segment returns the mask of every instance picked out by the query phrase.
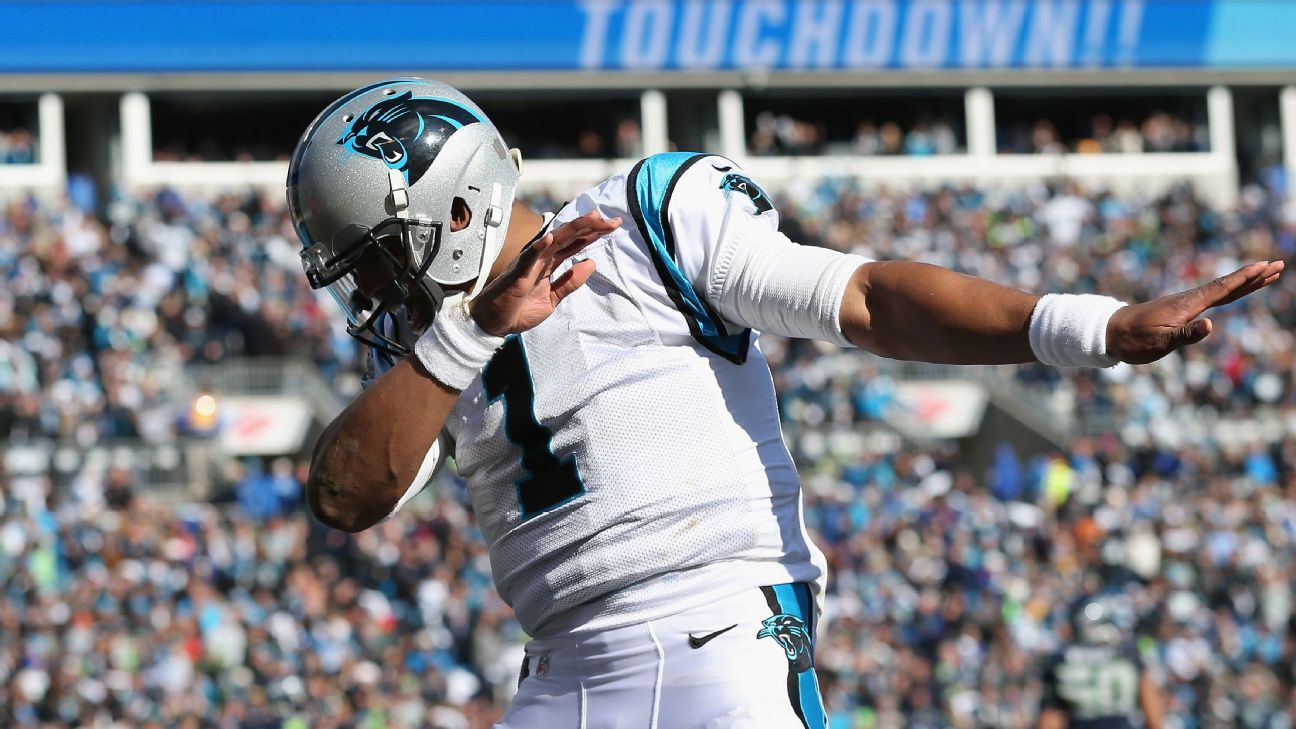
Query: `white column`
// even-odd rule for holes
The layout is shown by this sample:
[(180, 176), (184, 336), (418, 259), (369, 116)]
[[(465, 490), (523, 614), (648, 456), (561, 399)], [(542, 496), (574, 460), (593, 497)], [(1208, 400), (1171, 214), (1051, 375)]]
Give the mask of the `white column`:
[(1279, 100), (1280, 120), (1281, 124), (1284, 161), (1287, 172), (1289, 196), (1296, 200), (1296, 86), (1287, 86), (1281, 90)]
[(986, 158), (995, 156), (997, 147), (996, 142), (994, 99), (989, 89), (982, 87), (968, 89), (965, 93), (965, 110), (967, 145), (967, 152), (970, 156)]
[(138, 92), (131, 92), (123, 95), (120, 101), (122, 174), (128, 184), (140, 184), (145, 182), (152, 158), (151, 117), (149, 99), (145, 94)]
[(641, 96), (641, 114), (643, 151), (646, 156), (669, 151), (669, 142), (667, 132), (667, 114), (665, 96), (660, 90), (649, 89), (643, 92)]
[(1225, 155), (1231, 159), (1235, 157), (1234, 140), (1234, 123), (1232, 97), (1229, 89), (1222, 86), (1217, 86), (1209, 89), (1207, 96), (1207, 112), (1210, 135), (1211, 153)]
[(38, 98), (38, 113), (39, 163), (51, 180), (55, 180), (60, 186), (66, 175), (66, 145), (64, 129), (64, 112), (61, 96), (54, 93), (45, 93)]
[(1238, 181), (1237, 162), (1234, 140), (1234, 116), (1231, 92), (1227, 87), (1216, 86), (1209, 89), (1207, 93), (1207, 118), (1209, 127), (1210, 153), (1221, 173), (1214, 197), (1217, 205), (1230, 206), (1236, 202)]
[(737, 90), (728, 89), (718, 92), (718, 119), (720, 142), (720, 154), (728, 158), (740, 161), (746, 156), (745, 126), (743, 100), (741, 95)]

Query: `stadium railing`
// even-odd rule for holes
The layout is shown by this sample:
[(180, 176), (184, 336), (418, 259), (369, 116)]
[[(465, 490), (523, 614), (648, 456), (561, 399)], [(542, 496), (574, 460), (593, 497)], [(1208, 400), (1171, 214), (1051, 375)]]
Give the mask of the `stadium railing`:
[(1049, 392), (1025, 386), (1016, 378), (1017, 366), (956, 366), (891, 360), (860, 352), (857, 356), (867, 358), (879, 371), (896, 379), (969, 381), (985, 387), (994, 404), (1025, 425), (1049, 440), (1058, 443), (1066, 442), (1081, 428), (1073, 409), (1069, 407), (1070, 394), (1065, 382)]
[(327, 422), (344, 408), (345, 404), (339, 395), (323, 378), (315, 365), (305, 359), (270, 357), (258, 358), (235, 358), (212, 364), (194, 364), (187, 368), (185, 381), (172, 384), (175, 402), (186, 402), (194, 391), (204, 391), (228, 395), (295, 395), (305, 399), (318, 419)]
[(116, 439), (103, 441), (87, 447), (71, 442), (40, 440), (27, 443), (11, 443), (0, 446), (0, 454), (3, 458), (5, 478), (11, 483), (18, 478), (47, 477), (55, 489), (75, 488), (77, 480), (88, 479), (92, 483), (104, 483), (114, 469), (123, 469), (130, 473), (129, 488), (148, 491), (154, 498), (166, 501), (202, 500), (211, 495), (221, 460), (216, 442), (208, 438), (187, 437), (164, 443), (147, 443), (138, 439)]

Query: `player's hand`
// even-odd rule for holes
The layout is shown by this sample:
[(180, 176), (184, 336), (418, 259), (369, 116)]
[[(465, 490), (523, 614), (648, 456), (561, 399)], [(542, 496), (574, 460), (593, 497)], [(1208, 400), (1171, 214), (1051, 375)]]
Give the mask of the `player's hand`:
[(520, 332), (535, 327), (549, 316), (560, 301), (584, 284), (595, 270), (595, 262), (588, 259), (576, 262), (558, 278), (551, 280), (553, 273), (566, 260), (597, 240), (619, 227), (621, 218), (605, 219), (595, 210), (559, 227), (527, 246), (500, 276), (487, 284), (472, 303), (472, 314), (483, 330), (498, 336)]
[(1119, 309), (1112, 315), (1107, 328), (1107, 352), (1113, 358), (1133, 364), (1143, 364), (1153, 362), (1180, 348), (1200, 341), (1210, 334), (1213, 326), (1209, 318), (1196, 318), (1210, 308), (1231, 303), (1275, 282), (1284, 268), (1283, 261), (1263, 261), (1250, 264), (1196, 288)]

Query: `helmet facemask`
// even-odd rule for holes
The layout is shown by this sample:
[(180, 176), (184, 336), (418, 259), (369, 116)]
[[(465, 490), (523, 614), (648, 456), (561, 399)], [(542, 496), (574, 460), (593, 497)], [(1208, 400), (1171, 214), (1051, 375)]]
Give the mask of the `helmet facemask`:
[[(374, 228), (362, 232), (353, 242), (335, 247), (319, 243), (301, 252), (301, 258), (308, 280), (313, 288), (324, 288), (342, 308), (348, 319), (347, 333), (363, 343), (396, 359), (410, 354), (409, 347), (384, 335), (378, 324), (384, 314), (395, 315), (416, 290), (423, 296), (433, 313), (439, 309), (446, 295), (444, 289), (425, 274), (440, 247), (442, 227), (441, 223), (404, 218), (390, 218)], [(392, 251), (396, 245), (403, 255), (398, 256)]]

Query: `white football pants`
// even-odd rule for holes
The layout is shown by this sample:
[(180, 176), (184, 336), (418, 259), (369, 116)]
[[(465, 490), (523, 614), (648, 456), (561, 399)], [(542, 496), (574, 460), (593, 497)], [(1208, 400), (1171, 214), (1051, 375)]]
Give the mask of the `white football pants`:
[(526, 646), (518, 693), (497, 729), (825, 729), (826, 721), (813, 664), (814, 611), (810, 591), (804, 583), (758, 588), (700, 608), (645, 623), (610, 630), (531, 640)]

